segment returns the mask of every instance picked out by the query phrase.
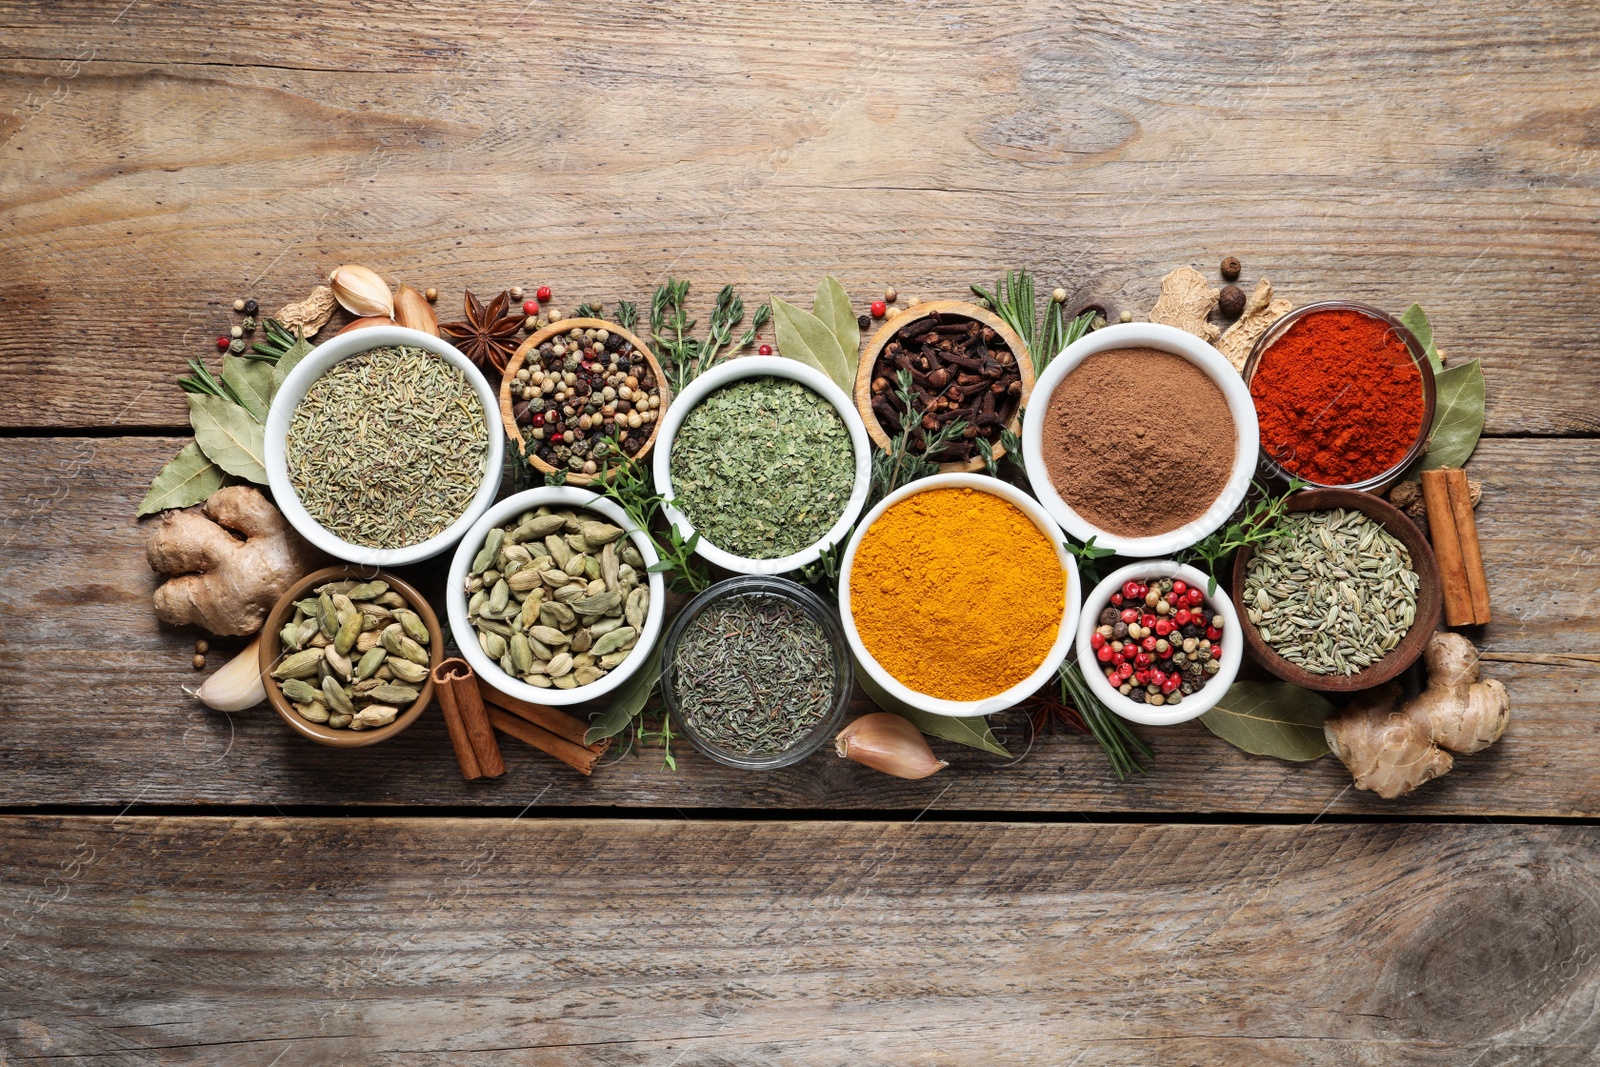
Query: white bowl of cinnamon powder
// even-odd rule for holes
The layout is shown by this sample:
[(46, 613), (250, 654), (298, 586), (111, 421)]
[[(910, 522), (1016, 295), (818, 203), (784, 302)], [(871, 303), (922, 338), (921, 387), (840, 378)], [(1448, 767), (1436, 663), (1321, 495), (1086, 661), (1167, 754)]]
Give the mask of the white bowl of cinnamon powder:
[(1174, 554), (1218, 529), (1244, 500), (1257, 466), (1259, 435), (1254, 405), (1243, 379), (1217, 350), (1185, 331), (1157, 323), (1117, 324), (1089, 334), (1066, 348), (1039, 377), (1024, 419), (1022, 442), (1028, 477), (1037, 499), (1070, 536), (1133, 558)]

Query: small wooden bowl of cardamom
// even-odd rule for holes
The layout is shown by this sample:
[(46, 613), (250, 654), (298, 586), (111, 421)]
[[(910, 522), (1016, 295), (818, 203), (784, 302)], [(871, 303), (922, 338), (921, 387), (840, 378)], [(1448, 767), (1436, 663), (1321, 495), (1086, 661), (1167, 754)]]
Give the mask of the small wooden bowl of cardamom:
[[(588, 485), (609, 458), (614, 464), (621, 454), (643, 462), (653, 447), (672, 395), (662, 367), (646, 343), (620, 324), (593, 318), (559, 319), (527, 337), (506, 365), (499, 394), (504, 432), (533, 468), (550, 475), (559, 469), (539, 453), (545, 439), (530, 442), (525, 438), (537, 430), (544, 434), (572, 432), (574, 440), (563, 445), (582, 465), (558, 468), (567, 472), (566, 485)], [(523, 397), (524, 390), (537, 391), (541, 383), (532, 380), (533, 373), (550, 374), (536, 357), (537, 349), (551, 342), (569, 347), (563, 355), (577, 381), (556, 385), (539, 396)], [(608, 357), (618, 354), (623, 342), (632, 349), (625, 355), (629, 365), (611, 364)], [(631, 454), (618, 441), (625, 438), (630, 444), (642, 433), (644, 442)], [(569, 387), (577, 390), (583, 406), (574, 407), (565, 392)], [(608, 454), (596, 457), (595, 450), (600, 441), (607, 441)], [(630, 395), (603, 396), (606, 389), (618, 394), (625, 389)], [(630, 375), (638, 383), (634, 386), (625, 385)], [(621, 437), (611, 436), (621, 422)], [(597, 392), (603, 397), (597, 402), (590, 400)], [(637, 415), (638, 426), (629, 421)]]
[[(340, 748), (364, 747), (387, 740), (410, 726), (431, 702), (434, 689), (431, 670), (443, 660), (444, 638), (435, 612), (416, 589), (387, 572), (347, 565), (324, 568), (300, 579), (278, 600), (264, 623), (259, 646), (261, 677), (268, 700), (289, 728), (317, 743)], [(323, 598), (334, 612), (329, 626), (322, 626)], [(426, 645), (415, 638), (426, 629)]]
[[(894, 372), (897, 364), (912, 372), (914, 398), (926, 398), (922, 418), (940, 424), (960, 417), (973, 435), (956, 446), (976, 454), (939, 465), (942, 472), (970, 472), (985, 469), (982, 442), (987, 441), (996, 461), (1006, 453), (998, 438), (1000, 428), (1019, 434), (1022, 413), (1036, 381), (1031, 358), (1024, 342), (1000, 317), (980, 306), (963, 301), (944, 300), (921, 303), (888, 319), (871, 338), (859, 362), (853, 395), (872, 441), (885, 452), (892, 447), (891, 435), (901, 430), (893, 421), (903, 417)], [(1007, 379), (1018, 384), (1016, 393), (1007, 385), (992, 403), (999, 413), (983, 411), (983, 393)], [(905, 344), (935, 334), (951, 334), (948, 354), (937, 351), (938, 346)], [(1003, 346), (996, 357), (994, 341)], [(957, 336), (951, 331), (963, 331), (971, 336)]]

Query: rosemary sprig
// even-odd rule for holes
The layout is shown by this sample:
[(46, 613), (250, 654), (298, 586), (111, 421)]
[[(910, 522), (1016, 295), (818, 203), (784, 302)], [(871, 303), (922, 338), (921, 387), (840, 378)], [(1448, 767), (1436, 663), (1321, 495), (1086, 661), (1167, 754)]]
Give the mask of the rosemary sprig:
[(603, 318), (603, 304), (599, 302), (586, 302), (578, 305), (574, 313), (574, 317), (581, 318)]
[(298, 341), (297, 337), (277, 320), (270, 317), (263, 319), (264, 339), (253, 344), (251, 352), (245, 353), (247, 358), (258, 359), (265, 362), (275, 363), (285, 355)]
[(214, 376), (202, 362), (191, 358), (187, 362), (192, 374), (178, 378), (177, 382), (181, 389), (188, 393), (210, 395), (224, 399), (242, 408), (246, 406), (228, 383)]
[(693, 554), (700, 537), (698, 530), (685, 539), (677, 525), (665, 522), (666, 539), (651, 529), (660, 515), (665, 499), (656, 493), (647, 470), (634, 458), (628, 457), (615, 466), (608, 466), (590, 487), (598, 485), (602, 494), (622, 507), (632, 523), (650, 537), (661, 560), (647, 569), (652, 573), (663, 573), (671, 591), (688, 594), (699, 593), (709, 585), (710, 579), (704, 563)]
[(1026, 269), (1006, 272), (991, 292), (973, 283), (971, 290), (986, 301), (1007, 325), (1022, 338), (1028, 350), (1036, 377), (1067, 346), (1089, 332), (1094, 320), (1093, 312), (1086, 312), (1067, 322), (1064, 305), (1047, 296), (1042, 318), (1037, 309), (1035, 280)]
[(1205, 561), (1209, 579), (1208, 595), (1214, 594), (1218, 583), (1217, 574), (1223, 562), (1240, 548), (1262, 544), (1271, 539), (1274, 529), (1285, 513), (1289, 497), (1304, 487), (1305, 483), (1297, 478), (1291, 478), (1288, 487), (1284, 493), (1275, 498), (1263, 484), (1255, 483), (1254, 489), (1259, 498), (1249, 506), (1240, 519), (1209, 535), (1190, 549), (1191, 558), (1198, 558)]
[(930, 458), (959, 439), (967, 426), (963, 420), (954, 420), (935, 431), (924, 431), (925, 445), (919, 453), (911, 449), (912, 432), (919, 428), (923, 414), (915, 408), (911, 373), (901, 368), (896, 374), (897, 396), (906, 413), (900, 432), (893, 437), (887, 450), (875, 450), (872, 457), (871, 478), (868, 507), (904, 485), (939, 472), (939, 463)]
[(1149, 760), (1154, 754), (1122, 719), (1103, 704), (1091, 691), (1075, 658), (1063, 664), (1058, 673), (1061, 702), (1075, 708), (1094, 739), (1104, 751), (1118, 779), (1123, 781), (1130, 773), (1145, 773), (1139, 757)]

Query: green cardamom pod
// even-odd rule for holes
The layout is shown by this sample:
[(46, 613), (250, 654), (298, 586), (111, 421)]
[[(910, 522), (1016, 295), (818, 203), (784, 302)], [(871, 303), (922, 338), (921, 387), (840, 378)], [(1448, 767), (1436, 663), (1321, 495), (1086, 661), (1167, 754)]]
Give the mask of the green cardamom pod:
[(603, 655), (599, 661), (599, 666), (607, 670), (613, 669), (620, 665), (631, 654), (631, 650), (620, 650)]
[(272, 677), (280, 680), (309, 678), (316, 673), (318, 664), (323, 658), (322, 649), (312, 648), (297, 652), (282, 659), (271, 673)]
[(370, 699), (380, 704), (407, 705), (416, 701), (419, 695), (419, 690), (411, 686), (391, 684), (387, 684), (374, 688), (367, 694)]
[(539, 617), (541, 622), (552, 627), (563, 630), (569, 630), (576, 626), (577, 618), (576, 613), (566, 605), (558, 602), (546, 602), (539, 608)]
[(319, 616), (320, 612), (320, 602), (318, 598), (313, 597), (297, 601), (296, 606), (297, 612), (306, 617), (315, 618)]
[(283, 696), (292, 703), (311, 703), (321, 699), (320, 691), (305, 680), (297, 678), (291, 678), (282, 682), (281, 689)]
[(607, 523), (595, 521), (588, 521), (580, 523), (580, 532), (590, 546), (601, 546), (612, 543), (622, 536), (624, 532), (622, 528)]
[(586, 588), (582, 585), (575, 583), (558, 588), (553, 594), (553, 598), (560, 603), (569, 604), (586, 596)]
[(470, 573), (478, 574), (489, 568), (493, 563), (504, 541), (505, 531), (497, 526), (489, 531), (484, 545), (474, 558)]
[(623, 563), (640, 570), (645, 567), (645, 562), (641, 553), (635, 545), (630, 542), (624, 545), (620, 553)]
[(597, 656), (603, 656), (622, 648), (635, 638), (636, 631), (633, 627), (624, 626), (602, 635), (592, 646), (592, 653)]
[(558, 678), (570, 672), (573, 668), (573, 657), (566, 653), (559, 653), (549, 661), (547, 673), (553, 678)]
[(298, 623), (292, 622), (284, 625), (279, 634), (280, 642), (283, 649), (291, 652), (300, 650), (301, 646), (299, 635), (300, 627)]
[(426, 645), (431, 642), (431, 636), (427, 626), (416, 612), (406, 609), (400, 609), (393, 613), (396, 620), (400, 622), (405, 633), (420, 644)]
[(476, 628), (481, 631), (495, 633), (507, 638), (515, 631), (513, 627), (498, 620), (493, 620), (483, 617), (476, 621)]
[(391, 655), (401, 655), (402, 643), (406, 639), (400, 623), (392, 623), (379, 634), (380, 645)]
[(487, 603), (488, 599), (488, 593), (480, 589), (472, 593), (471, 597), (468, 604), (468, 612), (469, 616), (478, 614)]
[(571, 603), (572, 609), (581, 615), (605, 615), (613, 611), (623, 602), (619, 593), (608, 591), (594, 595), (582, 596)]
[(574, 554), (562, 565), (562, 570), (571, 577), (577, 578), (585, 574), (589, 557), (581, 554)]
[(330, 710), (344, 714), (354, 714), (354, 708), (350, 694), (346, 690), (335, 677), (329, 676), (322, 681), (322, 694)]
[(543, 515), (530, 518), (519, 524), (512, 534), (511, 539), (519, 543), (539, 540), (560, 529), (565, 524), (560, 515)]
[(352, 610), (347, 617), (343, 620), (335, 637), (333, 647), (342, 654), (348, 654), (353, 647), (362, 630), (363, 615), (358, 612)]
[(428, 651), (409, 637), (401, 635), (399, 643), (400, 647), (398, 655), (414, 663), (425, 665), (431, 663)]
[(597, 681), (605, 675), (606, 671), (595, 665), (588, 665), (574, 670), (572, 677), (579, 686), (587, 685)]
[(620, 563), (615, 544), (606, 544), (602, 549), (599, 559), (600, 576), (609, 591), (620, 592)]
[(351, 723), (354, 716), (342, 714), (331, 714), (327, 724), (330, 728), (347, 728)]
[(506, 639), (497, 633), (489, 632), (479, 632), (480, 645), (487, 656), (496, 661), (505, 654), (507, 646)]
[(591, 634), (596, 637), (625, 625), (624, 617), (618, 616), (606, 616), (589, 625), (588, 629)]
[(308, 721), (319, 724), (328, 723), (330, 716), (328, 710), (322, 702), (313, 702), (311, 703), (294, 703), (295, 711)]
[(359, 583), (348, 590), (345, 595), (352, 601), (369, 601), (388, 591), (389, 587), (386, 582), (378, 580), (367, 582)]
[(334, 646), (330, 645), (323, 649), (325, 659), (332, 673), (342, 680), (348, 681), (351, 677), (354, 668), (349, 658), (345, 655), (340, 653)]
[(506, 581), (502, 580), (496, 582), (490, 594), (487, 607), (489, 613), (498, 614), (506, 609), (509, 600), (510, 588)]
[(534, 658), (528, 639), (525, 635), (519, 633), (513, 635), (508, 643), (509, 654), (516, 673), (525, 673), (531, 669)]
[(531, 639), (536, 640), (548, 646), (554, 646), (566, 644), (570, 639), (568, 635), (558, 628), (544, 625), (537, 625), (529, 628), (528, 635)]
[(628, 596), (624, 613), (629, 626), (637, 630), (642, 630), (649, 609), (650, 597), (648, 586), (641, 586), (632, 590)]
[(565, 541), (560, 537), (553, 534), (544, 538), (544, 543), (556, 565), (563, 568), (572, 557), (572, 551)]
[(388, 668), (399, 681), (413, 685), (422, 684), (428, 679), (430, 672), (427, 666), (414, 663), (404, 659), (393, 659), (388, 662)]
[(560, 676), (552, 677), (549, 683), (557, 688), (568, 690), (577, 688), (577, 682), (573, 675), (569, 673)]
[(375, 647), (364, 654), (356, 666), (355, 677), (357, 681), (368, 679), (387, 659), (387, 651), (380, 647)]
[(576, 555), (582, 555), (586, 554), (591, 550), (589, 545), (585, 538), (580, 534), (568, 534), (565, 539), (568, 545)]
[(317, 615), (322, 632), (325, 637), (332, 639), (337, 633), (339, 623), (338, 614), (331, 595), (324, 593), (319, 598)]

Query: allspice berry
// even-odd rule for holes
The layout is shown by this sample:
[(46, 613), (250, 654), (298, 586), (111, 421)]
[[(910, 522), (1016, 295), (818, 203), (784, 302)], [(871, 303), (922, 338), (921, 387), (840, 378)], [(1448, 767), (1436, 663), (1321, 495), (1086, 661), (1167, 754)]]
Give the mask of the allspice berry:
[(1238, 286), (1230, 283), (1221, 290), (1218, 303), (1219, 310), (1224, 317), (1230, 319), (1237, 319), (1244, 311), (1246, 300), (1245, 292)]
[(195, 642), (195, 653), (203, 655), (209, 651), (209, 643), (204, 639), (200, 639)]
[(521, 300), (523, 297), (523, 289), (519, 286), (514, 286), (509, 289), (510, 296), (512, 300)]
[(425, 299), (430, 303), (436, 302), (438, 295), (437, 289), (433, 287), (428, 287), (425, 292)]
[(205, 655), (197, 654), (193, 658), (192, 662), (194, 670), (200, 670), (204, 668), (206, 663)]
[(1220, 268), (1221, 276), (1229, 282), (1237, 280), (1241, 273), (1242, 267), (1240, 260), (1236, 257), (1229, 255), (1222, 260)]
[(233, 309), (237, 312), (243, 312), (245, 307), (245, 300), (242, 298), (238, 298), (233, 303)]

